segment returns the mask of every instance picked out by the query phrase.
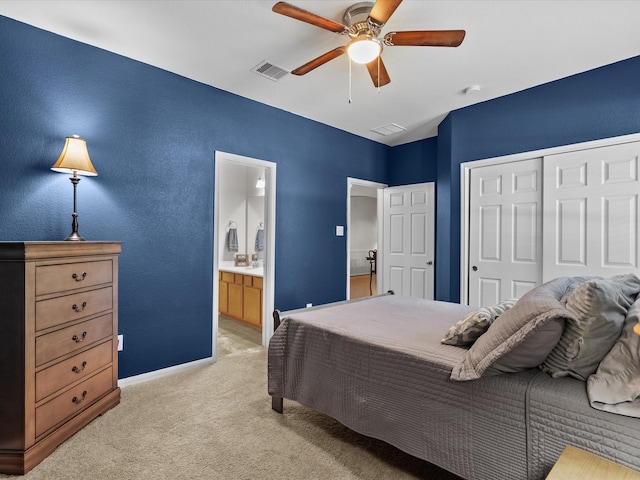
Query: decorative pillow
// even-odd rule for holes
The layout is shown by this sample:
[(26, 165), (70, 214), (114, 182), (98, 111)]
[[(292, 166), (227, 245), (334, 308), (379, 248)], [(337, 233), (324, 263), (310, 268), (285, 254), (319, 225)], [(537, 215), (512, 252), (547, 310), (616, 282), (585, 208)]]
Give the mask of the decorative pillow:
[(445, 336), (440, 343), (457, 346), (467, 346), (471, 345), (483, 334), (487, 331), (493, 321), (503, 313), (512, 307), (519, 299), (509, 299), (491, 307), (482, 307), (470, 313), (454, 325), (446, 332)]
[(596, 373), (590, 376), (587, 381), (587, 391), (591, 406), (597, 409), (634, 417), (640, 417), (640, 336), (636, 335), (633, 329), (640, 319), (640, 295), (628, 311), (622, 333), (620, 337), (599, 365)]
[(494, 375), (502, 373), (520, 371), (539, 366), (556, 344), (562, 334), (566, 318), (577, 321), (576, 317), (561, 304), (560, 300), (573, 281), (570, 277), (560, 277), (529, 291), (510, 309), (498, 317), (485, 333), (472, 345), (462, 362), (453, 368), (450, 379), (463, 381), (480, 378), (483, 374)]
[(578, 322), (568, 322), (560, 340), (541, 366), (542, 370), (554, 377), (570, 376), (585, 381), (587, 377), (595, 372), (599, 364), (620, 336), (624, 324), (627, 311), (640, 291), (640, 279), (633, 273), (606, 278), (594, 279), (583, 282), (568, 296), (566, 304), (567, 309), (576, 315)]
[(566, 306), (567, 301), (569, 297), (575, 290), (578, 286), (586, 281), (591, 280), (598, 280), (604, 278), (600, 276), (577, 276), (575, 277), (571, 277), (573, 282), (568, 288), (564, 295), (560, 301), (563, 306)]

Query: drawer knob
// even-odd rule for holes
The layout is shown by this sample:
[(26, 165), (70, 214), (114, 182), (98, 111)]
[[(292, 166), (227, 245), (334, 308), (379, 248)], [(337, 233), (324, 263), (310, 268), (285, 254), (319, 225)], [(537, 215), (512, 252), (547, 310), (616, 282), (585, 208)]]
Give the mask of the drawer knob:
[(81, 306), (76, 305), (78, 304), (73, 304), (72, 307), (73, 310), (78, 313), (83, 311), (87, 304), (86, 300), (85, 302), (83, 302)]
[(84, 360), (81, 366), (82, 367), (74, 366), (71, 371), (77, 374), (82, 372), (85, 368), (87, 364), (86, 360), (85, 362)]
[(76, 335), (73, 336), (72, 339), (74, 342), (79, 343), (83, 341), (86, 337), (87, 333), (85, 330), (81, 335), (80, 337)]
[(72, 274), (72, 278), (76, 281), (78, 282), (82, 281), (86, 278), (87, 274), (88, 273), (84, 272), (80, 275), (79, 275), (75, 273)]
[(80, 398), (76, 396), (73, 397), (72, 401), (74, 404), (78, 404), (82, 403), (85, 399), (87, 394), (87, 390), (83, 391), (81, 398)]

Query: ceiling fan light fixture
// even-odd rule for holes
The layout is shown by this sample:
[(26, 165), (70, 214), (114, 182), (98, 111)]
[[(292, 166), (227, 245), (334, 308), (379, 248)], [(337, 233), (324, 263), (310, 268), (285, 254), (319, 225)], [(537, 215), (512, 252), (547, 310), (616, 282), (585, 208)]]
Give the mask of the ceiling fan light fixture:
[(369, 35), (360, 35), (350, 42), (347, 47), (347, 53), (351, 60), (360, 64), (366, 64), (376, 59), (380, 54), (382, 50), (382, 45), (377, 39)]

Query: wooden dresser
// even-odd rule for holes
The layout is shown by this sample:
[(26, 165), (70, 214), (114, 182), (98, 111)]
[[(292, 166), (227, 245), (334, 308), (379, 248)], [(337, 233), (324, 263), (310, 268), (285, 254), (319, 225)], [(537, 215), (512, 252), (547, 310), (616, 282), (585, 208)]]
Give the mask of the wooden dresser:
[(60, 444), (94, 419), (119, 403), (117, 355), (118, 281), (118, 255), (121, 250), (120, 242), (0, 242), (0, 473), (22, 474), (32, 469)]

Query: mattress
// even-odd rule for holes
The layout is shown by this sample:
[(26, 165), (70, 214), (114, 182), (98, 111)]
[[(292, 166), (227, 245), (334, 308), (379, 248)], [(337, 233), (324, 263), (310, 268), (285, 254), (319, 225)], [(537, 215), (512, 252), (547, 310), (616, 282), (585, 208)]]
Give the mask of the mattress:
[(269, 347), (268, 388), (270, 395), (290, 399), (331, 416), (355, 431), (387, 442), (408, 453), (437, 465), (465, 478), (479, 480), (527, 479), (528, 475), (525, 399), (529, 384), (539, 372), (535, 370), (466, 382), (456, 382), (449, 379), (452, 368), (464, 358), (466, 349), (441, 344), (440, 340), (448, 328), (474, 308), (456, 304), (385, 295), (361, 301), (346, 302), (326, 308), (291, 311), (272, 337)]

